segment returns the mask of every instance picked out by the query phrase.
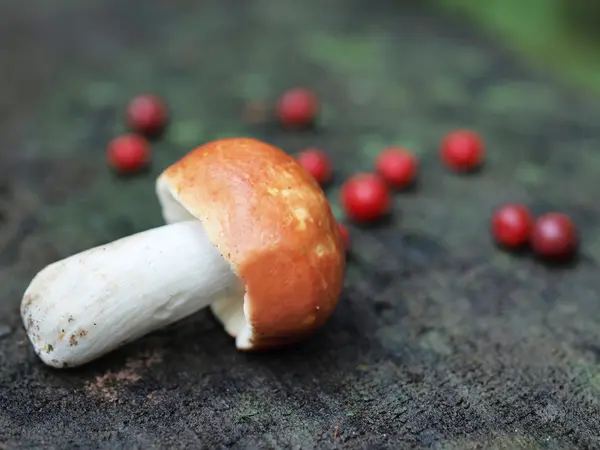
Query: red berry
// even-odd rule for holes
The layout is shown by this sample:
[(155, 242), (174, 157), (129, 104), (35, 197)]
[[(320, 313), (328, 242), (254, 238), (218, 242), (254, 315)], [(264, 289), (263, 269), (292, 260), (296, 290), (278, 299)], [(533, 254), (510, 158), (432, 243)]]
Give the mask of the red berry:
[(331, 177), (331, 165), (326, 155), (318, 149), (310, 148), (303, 151), (297, 156), (297, 160), (315, 179), (320, 184), (325, 184)]
[(127, 107), (126, 114), (129, 127), (133, 130), (142, 134), (151, 135), (158, 133), (164, 128), (167, 120), (167, 113), (165, 105), (161, 99), (154, 95), (148, 94), (138, 96), (131, 100)]
[(441, 158), (444, 164), (452, 170), (465, 172), (474, 170), (482, 164), (485, 154), (483, 141), (477, 133), (469, 130), (457, 130), (448, 134), (443, 140), (441, 146)]
[(349, 232), (347, 228), (344, 224), (339, 223), (339, 228), (346, 251), (350, 249), (350, 239)]
[(369, 222), (377, 220), (389, 212), (391, 204), (391, 199), (389, 191), (386, 185), (382, 179), (374, 174), (363, 173), (354, 176), (347, 180), (341, 188), (341, 203), (350, 218), (359, 222)]
[(125, 174), (130, 174), (139, 172), (145, 168), (148, 164), (150, 159), (150, 148), (147, 140), (137, 135), (131, 134), (125, 134), (114, 139), (109, 143), (107, 151), (107, 157), (109, 165), (117, 172)]
[(282, 94), (277, 102), (276, 109), (276, 114), (278, 119), (282, 125), (290, 127), (302, 127), (310, 125), (315, 120), (318, 113), (319, 106), (318, 101), (314, 93), (304, 88), (294, 88)]
[(550, 259), (566, 259), (572, 256), (576, 249), (578, 242), (578, 233), (575, 225), (569, 217), (561, 213), (554, 212), (548, 213), (538, 218), (533, 227), (531, 239), (531, 245), (535, 253), (542, 257)]
[(495, 239), (499, 244), (509, 248), (514, 248), (519, 247), (525, 244), (529, 241), (533, 224), (533, 220), (530, 211), (526, 206), (519, 204), (508, 204), (503, 206), (494, 212), (491, 223), (492, 233)]
[(406, 149), (392, 147), (383, 150), (377, 159), (375, 164), (377, 172), (389, 185), (395, 188), (404, 188), (410, 185), (415, 179), (418, 167), (418, 161), (416, 157)]

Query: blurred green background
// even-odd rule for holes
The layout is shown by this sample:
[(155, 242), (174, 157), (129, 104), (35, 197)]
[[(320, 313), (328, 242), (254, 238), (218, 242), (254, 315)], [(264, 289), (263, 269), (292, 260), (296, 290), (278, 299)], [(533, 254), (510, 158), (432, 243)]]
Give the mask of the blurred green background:
[(499, 38), (511, 49), (523, 54), (533, 62), (541, 64), (569, 82), (590, 90), (600, 95), (600, 0), (431, 0), (434, 4), (458, 15), (465, 16), (483, 28), (495, 38)]

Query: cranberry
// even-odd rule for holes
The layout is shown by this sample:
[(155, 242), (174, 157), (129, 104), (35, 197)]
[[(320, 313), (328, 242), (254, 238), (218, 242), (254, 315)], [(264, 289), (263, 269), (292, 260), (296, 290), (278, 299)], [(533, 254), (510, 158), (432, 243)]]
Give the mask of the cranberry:
[(294, 88), (283, 93), (278, 100), (276, 106), (276, 114), (278, 119), (281, 124), (287, 127), (305, 127), (313, 123), (318, 113), (319, 106), (317, 98), (313, 92), (304, 88)]
[(450, 133), (443, 139), (440, 152), (443, 163), (452, 170), (461, 172), (472, 171), (479, 167), (483, 162), (485, 154), (483, 141), (477, 133), (469, 130), (457, 130)]
[(341, 234), (344, 245), (347, 251), (350, 249), (350, 237), (348, 228), (343, 224), (339, 222), (338, 227), (339, 225), (340, 234)]
[(166, 108), (162, 100), (158, 96), (148, 94), (138, 96), (131, 100), (127, 107), (126, 114), (129, 127), (136, 132), (146, 135), (154, 135), (162, 131), (166, 124), (167, 118), (167, 113)]
[(376, 169), (380, 176), (393, 188), (405, 188), (413, 182), (416, 176), (418, 167), (418, 161), (416, 157), (407, 150), (401, 148), (391, 147), (382, 151), (376, 161)]
[(142, 171), (148, 164), (150, 160), (150, 148), (147, 140), (140, 136), (132, 134), (126, 134), (113, 139), (109, 144), (107, 150), (107, 157), (109, 165), (117, 172), (124, 174), (130, 174)]
[(568, 216), (562, 213), (553, 212), (543, 215), (538, 218), (533, 227), (531, 241), (531, 245), (534, 252), (541, 257), (551, 259), (568, 259), (575, 253), (578, 242), (578, 234), (576, 226)]
[(501, 245), (510, 248), (520, 247), (526, 244), (530, 239), (533, 222), (532, 216), (528, 208), (521, 204), (508, 204), (503, 206), (494, 212), (491, 223), (492, 233), (496, 241)]
[(330, 180), (332, 172), (331, 165), (326, 155), (321, 150), (313, 148), (310, 148), (303, 151), (297, 156), (297, 160), (315, 179), (318, 183), (322, 185), (326, 183)]
[(391, 205), (391, 197), (388, 188), (382, 179), (374, 174), (364, 173), (353, 176), (345, 182), (341, 189), (341, 204), (346, 211), (349, 217), (358, 222), (369, 222), (377, 220), (381, 218), (389, 212)]

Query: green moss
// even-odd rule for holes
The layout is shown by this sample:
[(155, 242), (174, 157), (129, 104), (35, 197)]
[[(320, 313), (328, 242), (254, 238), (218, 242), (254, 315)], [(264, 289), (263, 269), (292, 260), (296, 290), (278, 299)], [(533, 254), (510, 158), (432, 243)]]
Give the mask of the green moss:
[(93, 110), (107, 107), (113, 107), (121, 101), (121, 94), (118, 84), (111, 82), (96, 81), (98, 82), (91, 82), (86, 86), (85, 93), (85, 99)]
[(517, 167), (515, 175), (516, 179), (523, 183), (527, 185), (539, 185), (544, 181), (545, 177), (545, 173), (542, 167), (537, 165), (526, 162), (522, 162)]
[(383, 50), (381, 45), (381, 41), (375, 37), (365, 39), (365, 36), (348, 36), (340, 37), (318, 32), (304, 35), (301, 44), (302, 51), (310, 59), (334, 70), (338, 70), (344, 72), (359, 73), (369, 71), (375, 66), (381, 65), (383, 60), (381, 56)]
[(253, 73), (249, 73), (247, 74), (241, 74), (236, 81), (234, 85), (234, 91), (238, 98), (246, 100), (261, 99), (267, 98), (271, 92), (271, 88), (268, 77), (264, 76), (263, 74)]
[(361, 147), (365, 155), (370, 158), (377, 156), (382, 149), (388, 145), (388, 141), (382, 138), (378, 135), (367, 135), (364, 139)]
[(600, 60), (597, 56), (600, 52), (600, 40), (577, 32), (578, 27), (571, 20), (563, 0), (488, 0), (484, 1), (474, 0), (433, 0), (433, 3), (446, 9), (463, 15), (487, 29), (494, 35), (506, 41), (509, 47), (518, 51), (560, 74), (573, 83), (600, 93)]
[(435, 79), (430, 88), (432, 90), (432, 94), (441, 104), (450, 105), (464, 104), (468, 99), (469, 96), (465, 86), (459, 79), (445, 76), (442, 76)]
[(203, 124), (198, 121), (190, 120), (181, 120), (170, 125), (170, 128), (168, 137), (169, 141), (186, 148), (190, 148), (202, 144), (205, 136), (206, 135)]
[[(483, 94), (482, 100), (484, 104), (491, 112), (504, 113), (509, 113), (514, 110), (545, 111), (557, 109), (560, 102), (555, 91), (551, 87), (530, 82), (512, 81), (490, 86)], [(527, 98), (527, 103), (523, 102), (523, 98)]]

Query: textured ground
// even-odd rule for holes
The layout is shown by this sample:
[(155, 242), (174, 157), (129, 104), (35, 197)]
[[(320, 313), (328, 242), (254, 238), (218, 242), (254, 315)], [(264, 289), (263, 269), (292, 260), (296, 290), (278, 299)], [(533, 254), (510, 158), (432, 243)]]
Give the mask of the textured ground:
[[(600, 279), (596, 262), (600, 257), (600, 210), (597, 183), (600, 173), (600, 101), (573, 90), (500, 49), (456, 20), (405, 5), (409, 2), (343, 0), (211, 1), (144, 1), (24, 0), (0, 3), (0, 305), (0, 448), (413, 448), (461, 449), (600, 448)], [(143, 339), (79, 370), (48, 370), (37, 360), (21, 328), (18, 307), (24, 288), (36, 272), (49, 263), (70, 254), (161, 223), (153, 191), (154, 178), (166, 166), (201, 142), (230, 135), (251, 135), (296, 151), (307, 145), (320, 145), (332, 155), (339, 178), (328, 191), (337, 212), (338, 184), (348, 173), (370, 169), (373, 156), (384, 144), (408, 145), (422, 157), (422, 177), (417, 190), (395, 196), (395, 218), (378, 229), (352, 229), (356, 255), (350, 263), (343, 299), (331, 322), (311, 341), (282, 353), (242, 355), (206, 311)], [(491, 209), (506, 201), (526, 201), (538, 212), (557, 209), (570, 213), (581, 227), (584, 257), (570, 268), (547, 268), (527, 257), (511, 257), (495, 249), (487, 233)], [(174, 119), (166, 137), (155, 146), (155, 163), (150, 173), (127, 181), (112, 177), (104, 163), (104, 144), (122, 128), (122, 106), (130, 96), (142, 91), (160, 92), (170, 103)], [(269, 123), (255, 123), (243, 112), (246, 101), (274, 99), (281, 90), (299, 83), (314, 87), (324, 101), (324, 113), (316, 133), (284, 133)], [(486, 169), (476, 176), (458, 177), (446, 173), (437, 162), (436, 147), (444, 132), (460, 125), (478, 129), (490, 145)]]

